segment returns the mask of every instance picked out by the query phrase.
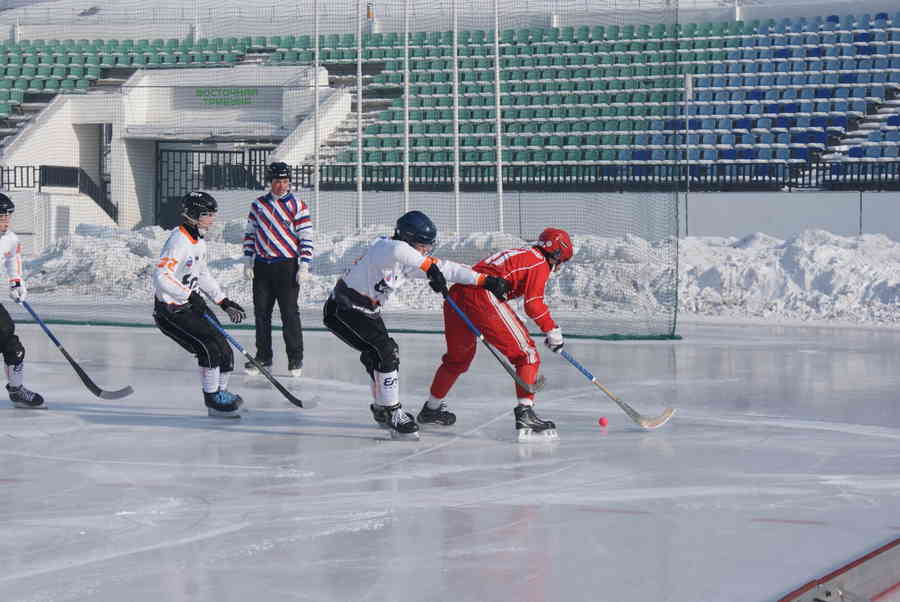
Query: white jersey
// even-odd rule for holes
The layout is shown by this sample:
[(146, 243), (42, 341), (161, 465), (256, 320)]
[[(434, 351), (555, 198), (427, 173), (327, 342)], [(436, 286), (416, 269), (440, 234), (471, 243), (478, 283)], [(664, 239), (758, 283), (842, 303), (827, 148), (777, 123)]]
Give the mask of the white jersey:
[(205, 292), (217, 303), (221, 302), (225, 297), (218, 284), (207, 269), (207, 247), (204, 239), (196, 236), (183, 225), (173, 231), (163, 248), (156, 270), (154, 280), (156, 298), (165, 303), (179, 305), (187, 303), (190, 293), (199, 289)]
[(439, 260), (432, 257), (423, 255), (406, 242), (379, 236), (371, 245), (365, 254), (350, 267), (341, 279), (347, 286), (372, 300), (376, 307), (384, 305), (392, 292), (402, 286), (406, 280), (411, 278), (422, 279), (427, 277), (426, 272), (433, 263), (437, 263), (447, 281), (473, 285), (481, 282), (481, 275), (467, 266), (446, 260)]
[(18, 281), (22, 281), (22, 270), (21, 247), (17, 235), (10, 229), (0, 237), (0, 251), (8, 278), (10, 282)]

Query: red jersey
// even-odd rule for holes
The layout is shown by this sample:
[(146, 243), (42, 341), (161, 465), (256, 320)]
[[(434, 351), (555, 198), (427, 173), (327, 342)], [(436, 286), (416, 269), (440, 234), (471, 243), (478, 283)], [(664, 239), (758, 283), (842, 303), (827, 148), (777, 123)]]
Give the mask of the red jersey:
[(524, 308), (527, 315), (545, 332), (557, 327), (544, 300), (545, 287), (551, 272), (551, 266), (542, 253), (533, 247), (500, 251), (480, 262), (472, 268), (478, 272), (503, 278), (510, 282), (512, 288), (506, 297), (509, 299), (524, 297)]

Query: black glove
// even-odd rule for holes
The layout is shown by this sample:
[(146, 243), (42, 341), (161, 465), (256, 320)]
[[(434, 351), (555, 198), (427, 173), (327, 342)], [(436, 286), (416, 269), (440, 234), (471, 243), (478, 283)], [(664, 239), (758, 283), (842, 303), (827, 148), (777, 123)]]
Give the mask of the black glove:
[(219, 304), (222, 309), (227, 313), (232, 323), (240, 323), (246, 318), (246, 311), (237, 303), (225, 297)]
[(202, 296), (195, 291), (192, 291), (188, 299), (188, 303), (192, 311), (199, 314), (204, 314), (207, 310), (207, 305), (205, 301)]
[(443, 294), (447, 294), (447, 283), (443, 274), (436, 263), (432, 263), (426, 272), (429, 282), (429, 284), (433, 291)]
[(510, 282), (502, 278), (493, 276), (486, 276), (482, 284), (482, 287), (494, 294), (499, 300), (504, 301), (506, 300), (506, 294), (510, 291), (511, 287)]

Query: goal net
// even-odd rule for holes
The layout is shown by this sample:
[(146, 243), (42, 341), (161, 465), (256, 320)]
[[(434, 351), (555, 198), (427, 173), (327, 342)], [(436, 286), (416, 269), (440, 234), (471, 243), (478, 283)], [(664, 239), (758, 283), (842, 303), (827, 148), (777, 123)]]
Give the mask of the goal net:
[[(426, 212), (439, 227), (435, 256), (472, 264), (498, 250), (529, 245), (546, 226), (567, 229), (575, 240), (575, 257), (552, 276), (547, 288), (547, 301), (566, 334), (590, 336), (665, 337), (674, 335), (677, 299), (677, 198), (661, 177), (680, 163), (676, 121), (683, 99), (678, 67), (677, 5), (666, 1), (510, 1), (341, 0), (273, 4), (203, 2), (80, 11), (49, 6), (20, 10), (8, 48), (34, 67), (17, 111), (44, 103), (27, 128), (3, 147), (6, 167), (39, 166), (39, 182), (30, 200), (31, 232), (26, 270), (35, 307), (47, 318), (131, 323), (152, 321), (152, 271), (169, 229), (178, 223), (182, 195), (202, 189), (218, 199), (221, 211), (209, 237), (211, 270), (230, 297), (252, 308), (250, 283), (242, 279), (241, 244), (249, 203), (266, 192), (265, 167), (272, 160), (285, 161), (293, 168), (293, 193), (309, 205), (315, 229), (312, 277), (303, 288), (301, 305), (306, 327), (320, 327), (320, 309), (336, 280), (376, 236), (391, 235), (396, 218), (412, 208)], [(411, 283), (393, 298), (384, 315), (391, 328), (424, 331), (441, 330), (441, 299), (423, 283)], [(52, 155), (39, 140), (54, 139)]]

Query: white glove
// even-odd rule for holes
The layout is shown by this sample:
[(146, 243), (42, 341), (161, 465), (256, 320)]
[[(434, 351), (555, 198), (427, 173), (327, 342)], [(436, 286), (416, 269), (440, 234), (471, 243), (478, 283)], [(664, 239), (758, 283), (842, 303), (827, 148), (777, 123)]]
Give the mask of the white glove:
[(17, 280), (10, 283), (10, 297), (15, 303), (20, 303), (26, 300), (27, 294), (27, 290), (24, 284), (21, 280)]
[(298, 267), (296, 275), (296, 281), (298, 285), (310, 278), (310, 262), (300, 261)]
[(243, 260), (244, 262), (244, 269), (243, 267), (244, 275), (245, 280), (253, 280), (254, 276), (254, 257), (250, 256), (244, 256)]
[(563, 348), (564, 344), (563, 336), (560, 328), (557, 327), (546, 332), (545, 344), (549, 349), (555, 353), (558, 353)]

